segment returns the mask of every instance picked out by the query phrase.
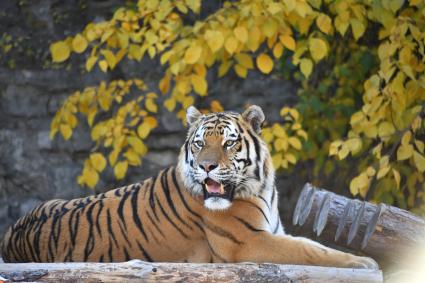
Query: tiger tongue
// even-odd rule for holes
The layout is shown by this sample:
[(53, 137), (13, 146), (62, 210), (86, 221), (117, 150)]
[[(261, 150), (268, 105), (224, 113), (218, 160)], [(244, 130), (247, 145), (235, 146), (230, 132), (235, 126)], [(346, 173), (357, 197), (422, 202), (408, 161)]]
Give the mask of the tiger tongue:
[(208, 192), (208, 193), (223, 194), (224, 194), (224, 189), (223, 185), (211, 179), (207, 179), (206, 184), (206, 188)]

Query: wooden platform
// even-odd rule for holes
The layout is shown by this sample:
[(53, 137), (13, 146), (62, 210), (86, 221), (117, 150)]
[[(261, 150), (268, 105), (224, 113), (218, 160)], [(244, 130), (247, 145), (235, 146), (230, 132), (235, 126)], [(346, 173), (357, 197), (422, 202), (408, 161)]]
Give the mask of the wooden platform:
[(11, 281), (42, 282), (138, 282), (256, 282), (325, 282), (329, 283), (338, 282), (383, 282), (383, 276), (381, 271), (377, 270), (341, 268), (334, 268), (311, 266), (268, 264), (243, 263), (237, 264), (202, 264), (180, 263), (151, 263), (138, 260), (133, 260), (128, 262), (118, 263), (36, 263), (0, 264), (0, 276)]

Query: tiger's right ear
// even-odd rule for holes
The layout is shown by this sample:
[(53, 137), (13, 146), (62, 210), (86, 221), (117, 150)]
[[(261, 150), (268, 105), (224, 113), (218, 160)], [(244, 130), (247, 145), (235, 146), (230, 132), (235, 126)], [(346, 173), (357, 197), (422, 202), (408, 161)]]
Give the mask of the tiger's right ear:
[(202, 113), (197, 109), (193, 106), (190, 106), (187, 110), (186, 116), (188, 124), (191, 125), (199, 119), (202, 115)]

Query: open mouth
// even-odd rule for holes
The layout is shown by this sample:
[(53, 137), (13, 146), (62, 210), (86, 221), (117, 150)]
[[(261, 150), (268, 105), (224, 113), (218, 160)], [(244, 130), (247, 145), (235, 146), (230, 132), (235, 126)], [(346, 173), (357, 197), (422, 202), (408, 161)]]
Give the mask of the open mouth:
[(231, 190), (224, 185), (224, 184), (217, 182), (214, 180), (210, 178), (206, 178), (203, 183), (204, 193), (204, 198), (207, 199), (211, 197), (217, 197), (229, 199), (231, 198)]

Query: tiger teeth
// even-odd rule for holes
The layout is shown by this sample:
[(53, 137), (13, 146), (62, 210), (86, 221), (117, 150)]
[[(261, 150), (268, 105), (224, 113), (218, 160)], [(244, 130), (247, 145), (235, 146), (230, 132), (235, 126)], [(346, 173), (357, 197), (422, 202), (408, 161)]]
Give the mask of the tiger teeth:
[(225, 190), (224, 192), (224, 188), (223, 184), (221, 184), (220, 189), (220, 193), (223, 194), (224, 194)]

